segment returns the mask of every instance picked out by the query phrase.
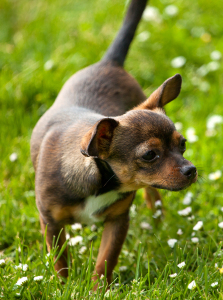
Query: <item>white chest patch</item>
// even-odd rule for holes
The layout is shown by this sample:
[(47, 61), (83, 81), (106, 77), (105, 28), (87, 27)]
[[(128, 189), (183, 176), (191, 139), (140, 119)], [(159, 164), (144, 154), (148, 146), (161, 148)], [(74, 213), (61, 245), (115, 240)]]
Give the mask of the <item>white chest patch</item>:
[(103, 216), (102, 218), (98, 218), (93, 214), (100, 210), (109, 206), (121, 198), (120, 192), (116, 191), (110, 191), (110, 192), (97, 196), (98, 197), (92, 196), (88, 197), (85, 201), (85, 207), (80, 211), (78, 216), (79, 222), (87, 224), (91, 224), (95, 222), (103, 221)]

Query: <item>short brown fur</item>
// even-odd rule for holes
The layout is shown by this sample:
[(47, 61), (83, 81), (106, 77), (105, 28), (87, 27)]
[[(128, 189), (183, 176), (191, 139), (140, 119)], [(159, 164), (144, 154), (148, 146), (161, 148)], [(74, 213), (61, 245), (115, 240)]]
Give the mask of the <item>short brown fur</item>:
[[(105, 273), (105, 259), (107, 263), (107, 283), (111, 283), (113, 270), (117, 262), (121, 248), (126, 236), (129, 224), (129, 210), (138, 189), (145, 188), (146, 192), (145, 196), (148, 207), (154, 208), (156, 200), (160, 200), (160, 195), (156, 188), (178, 191), (187, 187), (197, 180), (197, 171), (193, 164), (182, 157), (185, 150), (185, 140), (181, 134), (177, 132), (173, 123), (165, 114), (163, 107), (178, 96), (181, 86), (181, 76), (178, 74), (168, 79), (147, 99), (139, 85), (122, 67), (137, 26), (146, 5), (146, 0), (132, 0), (129, 7), (124, 23), (115, 40), (101, 61), (80, 71), (74, 75), (66, 82), (52, 106), (41, 118), (34, 129), (31, 140), (31, 156), (36, 175), (35, 179), (36, 201), (40, 214), (41, 227), (43, 235), (47, 226), (47, 247), (49, 251), (52, 247), (53, 237), (57, 239), (59, 234), (58, 245), (60, 251), (66, 239), (65, 234), (65, 225), (76, 222), (89, 224), (99, 221), (104, 221), (105, 226), (100, 247), (93, 280)], [(67, 247), (55, 265), (56, 271), (64, 277), (68, 277), (67, 252)]]

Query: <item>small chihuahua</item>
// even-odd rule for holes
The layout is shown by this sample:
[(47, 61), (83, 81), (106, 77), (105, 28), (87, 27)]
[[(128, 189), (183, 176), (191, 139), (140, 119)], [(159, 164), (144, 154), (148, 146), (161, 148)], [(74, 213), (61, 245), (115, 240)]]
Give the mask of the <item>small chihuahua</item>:
[[(34, 129), (31, 140), (31, 154), (36, 176), (35, 181), (36, 201), (40, 216), (41, 227), (43, 235), (47, 224), (47, 245), (49, 250), (52, 246), (54, 235), (58, 241), (58, 245), (60, 250), (66, 239), (64, 225), (76, 222), (90, 224), (100, 221), (104, 221), (104, 228), (93, 280), (105, 273), (105, 259), (107, 263), (107, 283), (111, 283), (113, 270), (115, 266), (129, 227), (129, 210), (138, 189), (146, 188), (146, 198), (148, 206), (152, 206), (153, 201), (161, 198), (156, 188), (178, 191), (188, 187), (197, 180), (197, 170), (192, 163), (183, 158), (186, 140), (181, 134), (177, 132), (173, 123), (165, 114), (163, 107), (178, 96), (181, 88), (182, 77), (178, 74), (168, 79), (147, 99), (139, 85), (123, 68), (124, 63), (129, 47), (142, 14), (146, 5), (147, 0), (132, 0), (129, 7), (123, 24), (114, 41), (101, 61), (78, 72), (66, 82), (52, 106), (41, 118)], [(56, 271), (63, 277), (68, 277), (67, 252), (67, 247), (55, 264)]]

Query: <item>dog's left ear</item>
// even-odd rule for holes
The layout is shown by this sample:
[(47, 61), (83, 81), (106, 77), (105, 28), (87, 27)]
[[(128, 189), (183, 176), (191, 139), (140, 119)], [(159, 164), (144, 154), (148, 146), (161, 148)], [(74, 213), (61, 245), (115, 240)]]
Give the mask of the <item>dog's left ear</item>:
[(168, 79), (156, 90), (150, 95), (150, 97), (141, 104), (134, 109), (150, 109), (150, 110), (154, 109), (158, 107), (162, 108), (168, 103), (175, 99), (179, 95), (181, 88), (182, 78), (180, 74), (177, 74), (172, 77)]
[(119, 122), (114, 119), (110, 118), (104, 118), (96, 123), (87, 133), (82, 139), (81, 144), (81, 153), (86, 156), (104, 159), (104, 158), (108, 157), (111, 142), (113, 137), (114, 129), (118, 126)]

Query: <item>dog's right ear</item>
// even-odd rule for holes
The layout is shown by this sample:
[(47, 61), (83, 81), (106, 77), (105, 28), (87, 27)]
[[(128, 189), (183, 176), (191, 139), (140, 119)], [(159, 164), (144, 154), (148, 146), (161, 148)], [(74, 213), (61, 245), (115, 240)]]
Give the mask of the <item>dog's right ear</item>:
[(177, 74), (172, 77), (168, 78), (161, 86), (150, 95), (150, 97), (141, 104), (134, 108), (135, 109), (148, 109), (152, 110), (158, 108), (163, 108), (166, 104), (175, 99), (179, 95), (181, 88), (182, 78), (180, 74)]
[(84, 156), (104, 159), (104, 158), (108, 157), (110, 146), (115, 128), (118, 126), (119, 122), (112, 118), (104, 118), (96, 123), (85, 135), (82, 139), (81, 144), (81, 152)]

